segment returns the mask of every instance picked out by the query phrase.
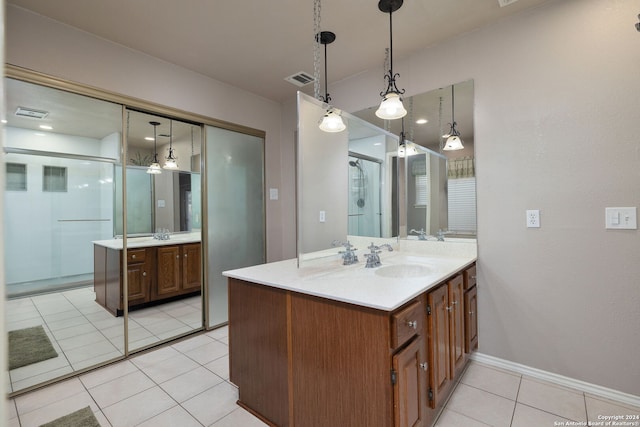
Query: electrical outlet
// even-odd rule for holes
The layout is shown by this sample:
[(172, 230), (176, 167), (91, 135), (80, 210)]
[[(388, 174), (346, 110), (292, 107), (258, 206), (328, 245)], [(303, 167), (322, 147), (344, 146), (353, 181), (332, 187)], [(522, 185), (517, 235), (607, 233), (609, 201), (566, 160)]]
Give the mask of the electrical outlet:
[(324, 223), (326, 220), (326, 212), (324, 211), (319, 211), (319, 222)]
[(539, 210), (527, 210), (526, 213), (526, 220), (527, 228), (540, 228), (540, 217)]

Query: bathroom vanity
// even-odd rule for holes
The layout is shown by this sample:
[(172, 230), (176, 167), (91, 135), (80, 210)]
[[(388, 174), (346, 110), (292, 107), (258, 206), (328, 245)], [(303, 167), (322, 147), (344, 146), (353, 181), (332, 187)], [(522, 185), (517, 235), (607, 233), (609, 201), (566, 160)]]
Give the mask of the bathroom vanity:
[[(201, 253), (200, 232), (177, 235), (168, 240), (157, 240), (150, 237), (127, 239), (127, 273), (129, 310), (174, 299), (200, 294), (201, 290)], [(117, 317), (122, 315), (124, 308), (124, 295), (123, 280), (124, 276), (123, 247), (121, 238), (108, 240), (94, 241), (94, 287), (97, 302)]]
[[(297, 268), (295, 259), (225, 272), (229, 280), (229, 303), (230, 379), (239, 389), (239, 404), (272, 426), (396, 426), (431, 426), (468, 361), (467, 354), (477, 347), (476, 309), (465, 306), (465, 295), (475, 291), (475, 251), (460, 255), (432, 254), (413, 254), (402, 250), (381, 254), (382, 268), (364, 269), (364, 263), (343, 267), (339, 259), (327, 263)], [(465, 330), (472, 331), (474, 336), (465, 335)]]

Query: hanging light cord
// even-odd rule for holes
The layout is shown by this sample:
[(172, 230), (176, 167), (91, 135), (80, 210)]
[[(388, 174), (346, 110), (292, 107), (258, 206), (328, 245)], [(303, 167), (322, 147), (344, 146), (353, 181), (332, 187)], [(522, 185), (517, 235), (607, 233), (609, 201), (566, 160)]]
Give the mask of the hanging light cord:
[(320, 33), (320, 22), (321, 4), (320, 0), (314, 0), (314, 17), (313, 15), (314, 23), (314, 47), (313, 51), (314, 61), (314, 97), (317, 99), (322, 100), (320, 93), (320, 64), (319, 66), (320, 58), (320, 37), (318, 36)]
[(319, 98), (322, 100), (326, 103), (330, 103), (331, 98), (328, 92), (328, 82), (327, 61), (327, 43), (324, 43), (324, 67), (325, 89), (325, 97), (323, 98)]

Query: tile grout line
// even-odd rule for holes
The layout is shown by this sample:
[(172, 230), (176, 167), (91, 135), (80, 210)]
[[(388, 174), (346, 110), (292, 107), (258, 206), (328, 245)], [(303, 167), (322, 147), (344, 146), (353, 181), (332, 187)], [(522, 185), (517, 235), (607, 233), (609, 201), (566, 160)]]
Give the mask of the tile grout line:
[(514, 406), (511, 418), (510, 426), (512, 426), (514, 421), (516, 409), (518, 405), (519, 402), (518, 401), (520, 390), (522, 383), (522, 375), (519, 375), (520, 378), (519, 379), (518, 389), (516, 393)]

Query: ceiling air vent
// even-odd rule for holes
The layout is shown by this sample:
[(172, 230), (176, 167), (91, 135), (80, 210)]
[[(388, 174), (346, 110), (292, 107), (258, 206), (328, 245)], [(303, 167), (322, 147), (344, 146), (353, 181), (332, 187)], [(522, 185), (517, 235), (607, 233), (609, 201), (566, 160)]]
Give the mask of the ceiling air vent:
[(498, 0), (499, 5), (500, 7), (504, 7), (510, 4), (514, 3), (519, 0)]
[(315, 80), (313, 76), (307, 73), (301, 71), (285, 78), (285, 80), (297, 86), (301, 87), (306, 85), (314, 81)]
[(50, 112), (23, 107), (18, 107), (15, 113), (16, 116), (26, 117), (38, 119), (43, 119), (47, 117), (49, 113)]

